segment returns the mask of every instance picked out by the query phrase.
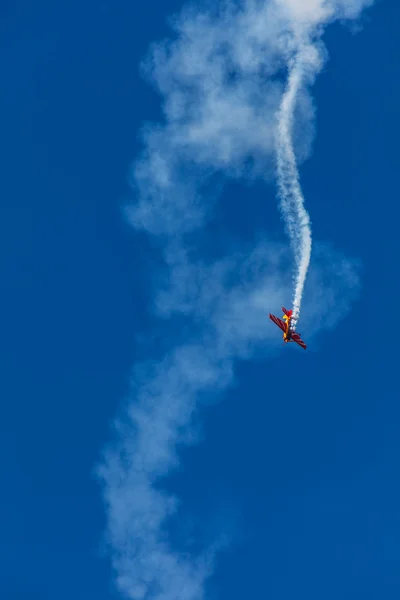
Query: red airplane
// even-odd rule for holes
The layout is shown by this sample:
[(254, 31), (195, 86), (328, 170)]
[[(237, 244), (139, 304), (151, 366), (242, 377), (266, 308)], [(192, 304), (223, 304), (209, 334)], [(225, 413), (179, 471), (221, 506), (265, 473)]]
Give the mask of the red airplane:
[(269, 318), (283, 331), (283, 338), (285, 343), (291, 342), (295, 342), (299, 345), (304, 349), (307, 347), (303, 340), (301, 339), (300, 334), (293, 330), (291, 323), (293, 312), (292, 310), (288, 310), (282, 307), (283, 315), (284, 322), (280, 319), (274, 315), (269, 314)]

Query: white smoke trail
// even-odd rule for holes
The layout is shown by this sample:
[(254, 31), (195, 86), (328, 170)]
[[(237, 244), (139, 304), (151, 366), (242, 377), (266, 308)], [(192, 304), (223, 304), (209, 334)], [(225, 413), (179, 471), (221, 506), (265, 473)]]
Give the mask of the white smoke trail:
[[(180, 502), (164, 488), (162, 479), (179, 464), (177, 445), (193, 440), (192, 422), (199, 399), (226, 389), (233, 381), (235, 360), (248, 358), (271, 338), (271, 344), (278, 343), (275, 331), (267, 326), (267, 311), (287, 295), (283, 249), (266, 241), (251, 252), (235, 244), (235, 252), (222, 259), (210, 255), (212, 232), (203, 244), (197, 234), (207, 223), (211, 193), (203, 187), (212, 175), (241, 178), (258, 177), (269, 180), (276, 158), (276, 119), (279, 115), (278, 168), (281, 203), (295, 252), (297, 266), (295, 300), (298, 315), (311, 252), (311, 237), (296, 165), (309, 152), (313, 117), (307, 87), (321, 64), (319, 41), (324, 25), (337, 18), (354, 18), (373, 0), (241, 0), (223, 3), (218, 9), (207, 12), (193, 5), (174, 21), (175, 39), (155, 45), (147, 63), (147, 76), (163, 97), (164, 123), (146, 127), (143, 137), (144, 151), (135, 163), (132, 178), (136, 199), (129, 213), (131, 225), (156, 238), (165, 260), (166, 272), (156, 273), (155, 317), (176, 320), (166, 324), (165, 355), (143, 363), (134, 373), (132, 389), (116, 428), (116, 436), (99, 468), (107, 509), (107, 537), (118, 590), (130, 600), (204, 600), (207, 596), (206, 583), (214, 567), (215, 545), (208, 551), (208, 540), (186, 545), (183, 553), (179, 543), (170, 544), (167, 527)], [(333, 322), (343, 316), (356, 286), (351, 268), (330, 254), (321, 271), (314, 266), (310, 282), (313, 292), (304, 315), (316, 327), (327, 327), (326, 316)], [(284, 93), (278, 76), (284, 66), (289, 66), (289, 81)], [(296, 157), (292, 140), (294, 112), (302, 140), (295, 135)], [(159, 320), (152, 322), (150, 337), (157, 329)], [(322, 275), (329, 269), (328, 282)]]
[(301, 188), (292, 139), (292, 127), (297, 98), (307, 76), (315, 75), (321, 64), (318, 52), (314, 46), (308, 44), (301, 47), (289, 64), (289, 73), (287, 87), (283, 95), (278, 115), (277, 142), (277, 163), (278, 187), (282, 211), (295, 255), (296, 271), (294, 279), (293, 320), (295, 328), (299, 316), (305, 281), (310, 262), (312, 245), (311, 226), (309, 215), (304, 206), (304, 197)]
[(295, 327), (299, 317), (304, 287), (310, 262), (312, 243), (310, 218), (304, 206), (304, 198), (300, 184), (292, 138), (292, 127), (296, 105), (300, 93), (306, 84), (310, 84), (322, 66), (323, 61), (320, 52), (320, 39), (325, 26), (330, 22), (340, 18), (351, 19), (357, 18), (362, 9), (372, 4), (374, 0), (272, 0), (280, 8), (289, 20), (289, 37), (284, 39), (293, 52), (288, 62), (289, 73), (286, 89), (283, 95), (278, 113), (277, 140), (277, 164), (278, 186), (281, 208), (291, 242), (295, 257), (294, 291), (293, 304), (293, 321)]

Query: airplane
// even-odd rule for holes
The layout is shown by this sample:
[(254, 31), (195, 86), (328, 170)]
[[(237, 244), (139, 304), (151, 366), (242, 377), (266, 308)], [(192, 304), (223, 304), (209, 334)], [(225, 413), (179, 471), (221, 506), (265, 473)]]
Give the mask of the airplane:
[(304, 349), (307, 347), (303, 340), (301, 339), (300, 334), (295, 331), (292, 327), (291, 322), (293, 311), (292, 310), (288, 310), (282, 307), (284, 321), (283, 321), (274, 315), (269, 314), (269, 318), (283, 331), (283, 338), (285, 343), (291, 342), (295, 342)]

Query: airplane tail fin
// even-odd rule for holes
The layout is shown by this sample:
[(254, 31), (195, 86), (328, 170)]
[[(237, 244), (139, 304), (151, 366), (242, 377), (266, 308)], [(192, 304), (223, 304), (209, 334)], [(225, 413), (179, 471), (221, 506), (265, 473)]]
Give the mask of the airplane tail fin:
[(293, 310), (287, 310), (286, 308), (282, 307), (282, 310), (283, 312), (286, 316), (290, 317), (292, 316)]

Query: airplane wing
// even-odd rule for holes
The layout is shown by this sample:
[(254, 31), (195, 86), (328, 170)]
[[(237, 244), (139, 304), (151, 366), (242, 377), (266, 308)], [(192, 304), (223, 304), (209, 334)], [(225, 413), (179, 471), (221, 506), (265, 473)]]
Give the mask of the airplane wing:
[(286, 324), (280, 319), (274, 315), (270, 314), (269, 313), (269, 318), (284, 332), (286, 332)]
[(299, 334), (295, 332), (292, 332), (291, 335), (291, 339), (304, 349), (307, 347), (303, 340), (301, 338)]

